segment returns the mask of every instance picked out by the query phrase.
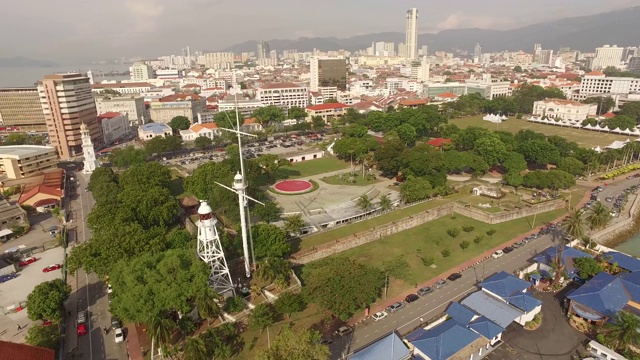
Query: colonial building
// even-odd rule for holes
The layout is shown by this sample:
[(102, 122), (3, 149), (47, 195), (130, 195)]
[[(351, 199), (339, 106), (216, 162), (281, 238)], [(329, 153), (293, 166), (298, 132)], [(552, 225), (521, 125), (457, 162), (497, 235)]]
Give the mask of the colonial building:
[(321, 116), (325, 122), (327, 122), (334, 118), (340, 117), (344, 115), (350, 106), (340, 103), (326, 103), (324, 104), (316, 105), (307, 107), (305, 110), (307, 113), (307, 121), (316, 116)]
[(160, 123), (149, 123), (141, 125), (138, 129), (138, 136), (141, 141), (146, 141), (158, 136), (164, 137), (173, 135), (172, 129), (168, 125)]
[(220, 136), (222, 131), (218, 127), (216, 123), (204, 123), (202, 124), (196, 124), (192, 125), (189, 129), (184, 130), (180, 130), (180, 135), (184, 141), (195, 141), (198, 137), (203, 136), (212, 139), (216, 136)]
[(186, 116), (192, 124), (197, 120), (197, 114), (205, 110), (206, 108), (206, 99), (196, 94), (175, 94), (160, 98), (160, 100), (152, 101), (150, 105), (150, 116), (153, 121), (157, 123), (169, 123), (175, 116)]
[(556, 118), (564, 120), (568, 120), (581, 121), (587, 118), (597, 116), (597, 104), (584, 104), (577, 101), (558, 99), (547, 99), (534, 102), (533, 115), (540, 116), (545, 116), (549, 118)]
[(104, 140), (105, 145), (111, 144), (118, 140), (121, 140), (129, 131), (129, 120), (128, 115), (117, 112), (110, 112), (98, 115), (98, 121), (101, 126)]

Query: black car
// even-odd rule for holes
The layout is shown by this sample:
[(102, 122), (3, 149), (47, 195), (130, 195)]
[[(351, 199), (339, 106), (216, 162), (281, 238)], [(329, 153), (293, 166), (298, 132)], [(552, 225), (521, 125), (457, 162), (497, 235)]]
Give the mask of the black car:
[(419, 296), (415, 294), (410, 294), (406, 296), (404, 301), (408, 303), (411, 303), (418, 300), (419, 298)]
[(122, 325), (118, 318), (112, 317), (111, 320), (111, 328), (115, 330), (115, 329), (123, 327), (122, 326)]
[(434, 290), (432, 287), (425, 287), (418, 290), (417, 294), (421, 296), (424, 296), (435, 291)]
[(458, 273), (454, 273), (450, 275), (446, 278), (450, 281), (454, 281), (458, 279), (462, 278), (462, 274)]
[(510, 246), (508, 246), (504, 248), (503, 251), (505, 253), (509, 253), (515, 250), (514, 249), (514, 248)]

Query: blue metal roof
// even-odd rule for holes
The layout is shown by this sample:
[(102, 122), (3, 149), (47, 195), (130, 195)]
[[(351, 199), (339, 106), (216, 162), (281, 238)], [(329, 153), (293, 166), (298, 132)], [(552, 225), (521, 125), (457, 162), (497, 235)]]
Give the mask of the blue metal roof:
[(587, 282), (568, 296), (568, 298), (582, 305), (587, 308), (609, 317), (615, 314), (626, 305), (629, 300), (628, 296), (622, 281), (618, 278), (605, 272), (601, 272)]
[(496, 295), (503, 298), (511, 296), (523, 292), (532, 285), (531, 284), (515, 276), (504, 271), (502, 271), (491, 276), (479, 284), (480, 287), (487, 290)]
[(523, 314), (523, 312), (508, 304), (493, 297), (482, 291), (478, 291), (471, 294), (461, 302), (464, 305), (481, 315), (486, 317), (504, 329), (517, 318)]
[(499, 326), (485, 317), (481, 316), (469, 324), (469, 328), (475, 331), (486, 338), (491, 339), (495, 337), (501, 333), (505, 331), (505, 329)]
[(621, 280), (631, 299), (635, 302), (640, 303), (640, 272), (629, 273), (621, 274), (619, 277)]
[(171, 129), (168, 125), (161, 123), (146, 123), (148, 124), (144, 124), (140, 125), (140, 129), (146, 132), (150, 131), (154, 133), (160, 134), (164, 134), (165, 131), (171, 131)]
[[(562, 255), (562, 264), (564, 265), (567, 272), (571, 278), (575, 277), (575, 269), (573, 261), (574, 258), (587, 257), (593, 258), (593, 256), (589, 254), (568, 246), (564, 246), (564, 249)], [(558, 250), (556, 246), (551, 246), (542, 252), (533, 259), (536, 261), (548, 265), (550, 265), (555, 262), (556, 254)]]
[(429, 330), (419, 329), (408, 335), (406, 338), (410, 343), (432, 360), (446, 360), (454, 355), (480, 338), (480, 335), (471, 330), (464, 327), (452, 320), (449, 320)]
[(510, 304), (525, 312), (529, 312), (533, 310), (537, 307), (543, 303), (541, 301), (534, 297), (529, 293), (520, 293), (515, 295), (503, 298), (506, 301)]
[(473, 318), (477, 316), (477, 314), (468, 308), (461, 304), (456, 302), (452, 302), (446, 312), (446, 314), (450, 316), (453, 320), (462, 325), (468, 324)]
[(409, 359), (411, 355), (410, 351), (403, 342), (396, 332), (392, 332), (388, 336), (384, 337), (349, 356), (349, 360), (402, 360)]
[(631, 256), (620, 252), (610, 251), (603, 254), (604, 257), (608, 259), (609, 264), (617, 263), (619, 267), (628, 271), (633, 272), (640, 271), (640, 259)]

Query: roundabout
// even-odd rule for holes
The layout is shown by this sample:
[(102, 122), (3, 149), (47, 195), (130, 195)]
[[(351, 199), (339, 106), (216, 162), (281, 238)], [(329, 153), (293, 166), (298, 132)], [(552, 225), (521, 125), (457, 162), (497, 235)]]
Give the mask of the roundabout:
[(284, 194), (299, 194), (309, 192), (314, 190), (314, 185), (311, 181), (303, 180), (284, 180), (279, 182), (274, 185), (274, 189), (278, 192)]

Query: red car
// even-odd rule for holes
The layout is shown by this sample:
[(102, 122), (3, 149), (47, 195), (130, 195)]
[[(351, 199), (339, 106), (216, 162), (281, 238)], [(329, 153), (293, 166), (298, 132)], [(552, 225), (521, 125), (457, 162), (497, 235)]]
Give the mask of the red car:
[(28, 257), (23, 259), (19, 262), (19, 266), (23, 267), (33, 263), (37, 261), (37, 258), (33, 257)]
[(52, 271), (60, 269), (62, 267), (61, 264), (56, 264), (48, 266), (43, 269), (43, 272), (47, 273)]
[(77, 335), (80, 336), (85, 335), (87, 333), (87, 329), (86, 324), (82, 323), (83, 324), (78, 324), (77, 329)]

